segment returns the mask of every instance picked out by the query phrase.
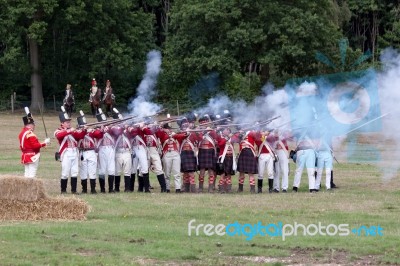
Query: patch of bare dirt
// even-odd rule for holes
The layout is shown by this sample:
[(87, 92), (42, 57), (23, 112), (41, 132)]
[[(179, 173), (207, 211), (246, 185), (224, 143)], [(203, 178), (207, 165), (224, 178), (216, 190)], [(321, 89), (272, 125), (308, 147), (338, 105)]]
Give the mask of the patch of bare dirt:
[[(322, 265), (376, 265), (383, 264), (380, 259), (382, 257), (373, 255), (363, 256), (355, 256), (343, 249), (334, 249), (311, 247), (297, 247), (290, 249), (290, 256), (286, 257), (249, 256), (228, 257), (233, 262), (241, 261), (245, 264), (257, 264), (274, 263), (286, 265), (315, 265), (313, 266)], [(274, 245), (265, 245), (265, 248), (278, 248)]]

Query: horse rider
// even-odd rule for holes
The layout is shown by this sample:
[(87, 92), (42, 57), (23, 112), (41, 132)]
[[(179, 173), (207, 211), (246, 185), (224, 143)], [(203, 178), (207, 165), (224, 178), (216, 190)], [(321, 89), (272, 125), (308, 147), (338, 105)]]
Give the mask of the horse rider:
[(94, 77), (92, 80), (91, 86), (92, 85), (91, 89), (90, 90), (90, 95), (89, 102), (92, 102), (93, 100), (93, 98), (96, 94), (98, 90), (97, 83)]
[(102, 100), (105, 101), (106, 98), (108, 94), (111, 94), (111, 98), (114, 102), (115, 98), (115, 95), (113, 93), (113, 89), (112, 89), (110, 80), (107, 80), (106, 82), (106, 86), (104, 91), (104, 95)]
[(65, 96), (63, 102), (64, 105), (67, 104), (69, 98), (72, 97), (72, 101), (74, 102), (74, 96), (71, 88), (71, 84), (67, 84), (66, 87), (65, 92)]

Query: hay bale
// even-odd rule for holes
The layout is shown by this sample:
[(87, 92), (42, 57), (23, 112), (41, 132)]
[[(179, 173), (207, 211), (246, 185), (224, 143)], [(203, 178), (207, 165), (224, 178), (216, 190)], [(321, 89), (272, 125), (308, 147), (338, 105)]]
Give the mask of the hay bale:
[(0, 176), (0, 221), (15, 220), (28, 220), (32, 221), (47, 220), (85, 220), (90, 208), (86, 201), (75, 197), (58, 197), (54, 198), (48, 197), (45, 192), (42, 180), (38, 179), (31, 179), (22, 177), (10, 176)]
[(74, 197), (59, 197), (55, 198), (47, 198), (32, 202), (24, 202), (17, 200), (10, 200), (0, 199), (0, 221), (13, 220), (27, 220), (31, 221), (48, 220), (85, 220), (86, 216), (90, 209), (88, 205), (84, 200)]
[(31, 202), (46, 198), (47, 197), (45, 193), (44, 186), (42, 180), (38, 179), (20, 177), (16, 176), (0, 176), (0, 199), (11, 200), (18, 200), (27, 202)]

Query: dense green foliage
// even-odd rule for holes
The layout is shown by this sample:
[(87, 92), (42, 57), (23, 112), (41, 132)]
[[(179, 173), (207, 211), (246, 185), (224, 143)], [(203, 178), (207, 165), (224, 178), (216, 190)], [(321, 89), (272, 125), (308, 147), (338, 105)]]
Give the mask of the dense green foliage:
[[(156, 101), (173, 104), (178, 100), (199, 104), (212, 95), (222, 92), (233, 98), (239, 98), (249, 101), (261, 93), (261, 87), (268, 82), (281, 87), (288, 78), (328, 73), (336, 70), (319, 62), (315, 57), (317, 52), (323, 53), (336, 64), (340, 65), (339, 41), (344, 38), (348, 39), (347, 63), (352, 63), (365, 52), (370, 51), (373, 59), (357, 67), (362, 68), (378, 62), (380, 51), (389, 46), (400, 47), (399, 2), (392, 0), (377, 1), (335, 0), (321, 0), (317, 1), (295, 0), (282, 1), (224, 0), (72, 0), (59, 1), (55, 0), (18, 0), (12, 1), (0, 0), (0, 95), (3, 99), (15, 91), (21, 100), (31, 100), (31, 87), (37, 90), (31, 80), (32, 72), (39, 72), (42, 78), (44, 101), (52, 101), (54, 95), (60, 100), (67, 82), (72, 84), (77, 100), (83, 102), (87, 101), (91, 78), (95, 77), (103, 88), (106, 79), (111, 79), (120, 106), (133, 97), (144, 72), (146, 55), (152, 49), (161, 50), (163, 55), (163, 71), (158, 81)], [(34, 53), (31, 42), (37, 43), (40, 68), (36, 69), (29, 58)]]

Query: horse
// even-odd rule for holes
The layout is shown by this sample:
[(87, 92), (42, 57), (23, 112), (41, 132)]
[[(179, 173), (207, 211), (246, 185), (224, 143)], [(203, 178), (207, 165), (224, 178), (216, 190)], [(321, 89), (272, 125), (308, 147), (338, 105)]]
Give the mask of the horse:
[(63, 105), (69, 117), (71, 117), (71, 115), (74, 110), (74, 104), (75, 106), (74, 98), (72, 90), (66, 90), (66, 96), (65, 96)]
[(98, 88), (96, 94), (92, 97), (91, 108), (92, 114), (94, 118), (98, 113), (98, 110), (101, 106), (101, 90), (102, 89)]
[(103, 103), (106, 107), (106, 115), (109, 116), (109, 114), (112, 114), (113, 104), (114, 106), (114, 102), (113, 95), (111, 87), (106, 94), (104, 96)]

